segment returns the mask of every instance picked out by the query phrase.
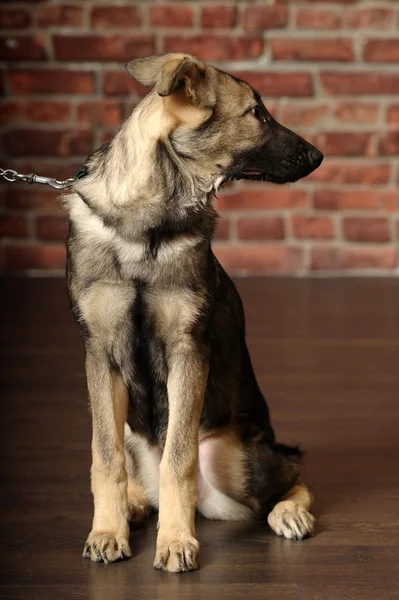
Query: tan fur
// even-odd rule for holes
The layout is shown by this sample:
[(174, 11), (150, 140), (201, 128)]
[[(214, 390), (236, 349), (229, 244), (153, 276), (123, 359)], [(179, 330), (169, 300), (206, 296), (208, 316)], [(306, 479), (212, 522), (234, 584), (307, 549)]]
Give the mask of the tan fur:
[(98, 335), (107, 339), (107, 344), (111, 346), (114, 342), (113, 336), (120, 333), (118, 330), (126, 326), (127, 314), (132, 304), (134, 297), (134, 293), (130, 287), (115, 286), (104, 283), (95, 283), (90, 288), (83, 296), (80, 302), (80, 309), (82, 316), (89, 327)]
[(205, 107), (196, 107), (187, 103), (184, 93), (180, 92), (168, 97), (164, 98), (164, 108), (176, 124), (180, 123), (192, 128), (198, 127), (211, 116), (212, 110)]
[(151, 505), (143, 487), (135, 481), (128, 479), (127, 495), (128, 497), (129, 521), (134, 524), (141, 524), (151, 511)]
[(146, 440), (142, 437), (133, 433), (127, 424), (125, 424), (125, 454), (129, 480), (140, 487), (144, 492), (150, 506), (157, 510), (159, 506), (159, 467), (163, 453), (159, 447), (150, 447)]
[(149, 305), (154, 313), (156, 320), (158, 334), (169, 344), (178, 343), (181, 337), (189, 333), (190, 329), (200, 315), (201, 308), (201, 304), (198, 292), (186, 290), (159, 290), (153, 289), (148, 293), (147, 298)]
[(246, 459), (245, 450), (237, 435), (232, 429), (229, 429), (212, 435), (200, 435), (200, 449), (206, 447), (206, 455), (203, 450), (204, 459), (203, 464), (209, 463), (210, 482), (223, 492), (228, 493), (238, 499), (244, 498), (246, 489)]
[(231, 428), (211, 435), (200, 435), (199, 456), (200, 457), (198, 510), (205, 518), (223, 520), (246, 520), (254, 517), (254, 511), (259, 507), (256, 500), (248, 497), (246, 493), (247, 483), (246, 463), (247, 459), (245, 449), (235, 433)]
[(299, 480), (297, 484), (288, 492), (280, 502), (278, 502), (268, 516), (268, 522), (270, 526), (276, 533), (290, 539), (302, 539), (309, 536), (313, 533), (315, 520), (312, 514), (308, 512), (312, 503), (312, 494), (303, 481)]
[(160, 468), (159, 513), (159, 529), (154, 566), (174, 572), (198, 568), (199, 545), (195, 538), (194, 520), (197, 495), (198, 437), (200, 419), (208, 372), (208, 365), (198, 353), (191, 336), (182, 334), (177, 336), (173, 345), (170, 349), (168, 382), (167, 386), (169, 402), (169, 420), (165, 446)]
[[(170, 75), (174, 72), (178, 63), (185, 59), (189, 55), (182, 53), (169, 53), (171, 54), (160, 55), (136, 59), (127, 64), (126, 67), (127, 71), (138, 81), (143, 85), (149, 87), (153, 87), (159, 84), (162, 77), (165, 66)], [(167, 63), (174, 66), (167, 68)]]
[(93, 416), (92, 464), (91, 477), (94, 500), (94, 516), (92, 530), (88, 537), (83, 554), (95, 561), (113, 562), (119, 558), (130, 556), (128, 517), (127, 486), (127, 478), (123, 445), (124, 431), (127, 409), (127, 390), (119, 375), (111, 374), (100, 357), (88, 354), (86, 362), (87, 378)]

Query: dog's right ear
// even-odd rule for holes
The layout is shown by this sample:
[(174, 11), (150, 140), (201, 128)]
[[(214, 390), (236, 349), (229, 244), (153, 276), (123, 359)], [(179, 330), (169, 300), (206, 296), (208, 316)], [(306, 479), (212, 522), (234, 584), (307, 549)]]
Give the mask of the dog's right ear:
[(209, 104), (208, 91), (205, 80), (205, 64), (194, 57), (189, 55), (179, 54), (166, 54), (133, 60), (125, 66), (127, 70), (140, 84), (149, 87), (154, 87), (160, 96), (164, 97), (169, 96), (178, 91), (183, 91), (189, 103), (198, 107), (204, 104)]

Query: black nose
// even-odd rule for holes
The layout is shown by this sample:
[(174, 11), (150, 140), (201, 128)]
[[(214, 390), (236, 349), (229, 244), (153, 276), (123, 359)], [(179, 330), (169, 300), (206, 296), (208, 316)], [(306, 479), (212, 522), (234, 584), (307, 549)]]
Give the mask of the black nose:
[(324, 157), (322, 153), (318, 149), (313, 147), (309, 152), (308, 155), (313, 167), (315, 168), (319, 167), (322, 162)]

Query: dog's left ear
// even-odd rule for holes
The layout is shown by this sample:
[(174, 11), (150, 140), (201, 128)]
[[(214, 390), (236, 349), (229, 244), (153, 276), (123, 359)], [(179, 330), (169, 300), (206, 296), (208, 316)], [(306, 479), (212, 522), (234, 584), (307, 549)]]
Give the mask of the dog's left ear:
[(160, 81), (157, 87), (158, 94), (161, 96), (169, 96), (178, 91), (184, 92), (189, 102), (195, 106), (199, 106), (203, 105), (205, 91), (206, 66), (193, 57), (186, 57), (182, 60), (176, 59), (165, 62)]
[(209, 106), (212, 100), (206, 74), (206, 65), (193, 56), (178, 54), (169, 54), (134, 60), (126, 65), (128, 72), (136, 79), (145, 86), (154, 86), (159, 95), (163, 97), (170, 96), (175, 93), (183, 94), (191, 105), (196, 107)]

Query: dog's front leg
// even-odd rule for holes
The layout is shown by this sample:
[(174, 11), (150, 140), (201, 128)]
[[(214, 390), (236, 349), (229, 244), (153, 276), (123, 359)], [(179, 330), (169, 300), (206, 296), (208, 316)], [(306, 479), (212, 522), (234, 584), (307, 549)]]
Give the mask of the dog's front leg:
[(126, 387), (123, 382), (121, 376), (110, 370), (106, 353), (97, 352), (87, 349), (86, 368), (88, 387), (92, 411), (93, 432), (92, 443), (92, 459), (91, 480), (94, 499), (94, 513), (93, 526), (85, 545), (83, 556), (97, 562), (103, 561), (107, 563), (131, 556), (129, 540), (127, 489), (127, 475), (125, 467), (124, 442), (124, 425), (126, 418), (128, 396)]
[(198, 568), (199, 545), (195, 537), (195, 511), (197, 500), (198, 436), (200, 418), (208, 373), (207, 351), (188, 336), (178, 342), (169, 353), (168, 362), (169, 373), (167, 385), (169, 408), (169, 419), (165, 446), (160, 468), (159, 525), (156, 554), (154, 562), (155, 567), (173, 572), (190, 571)]

